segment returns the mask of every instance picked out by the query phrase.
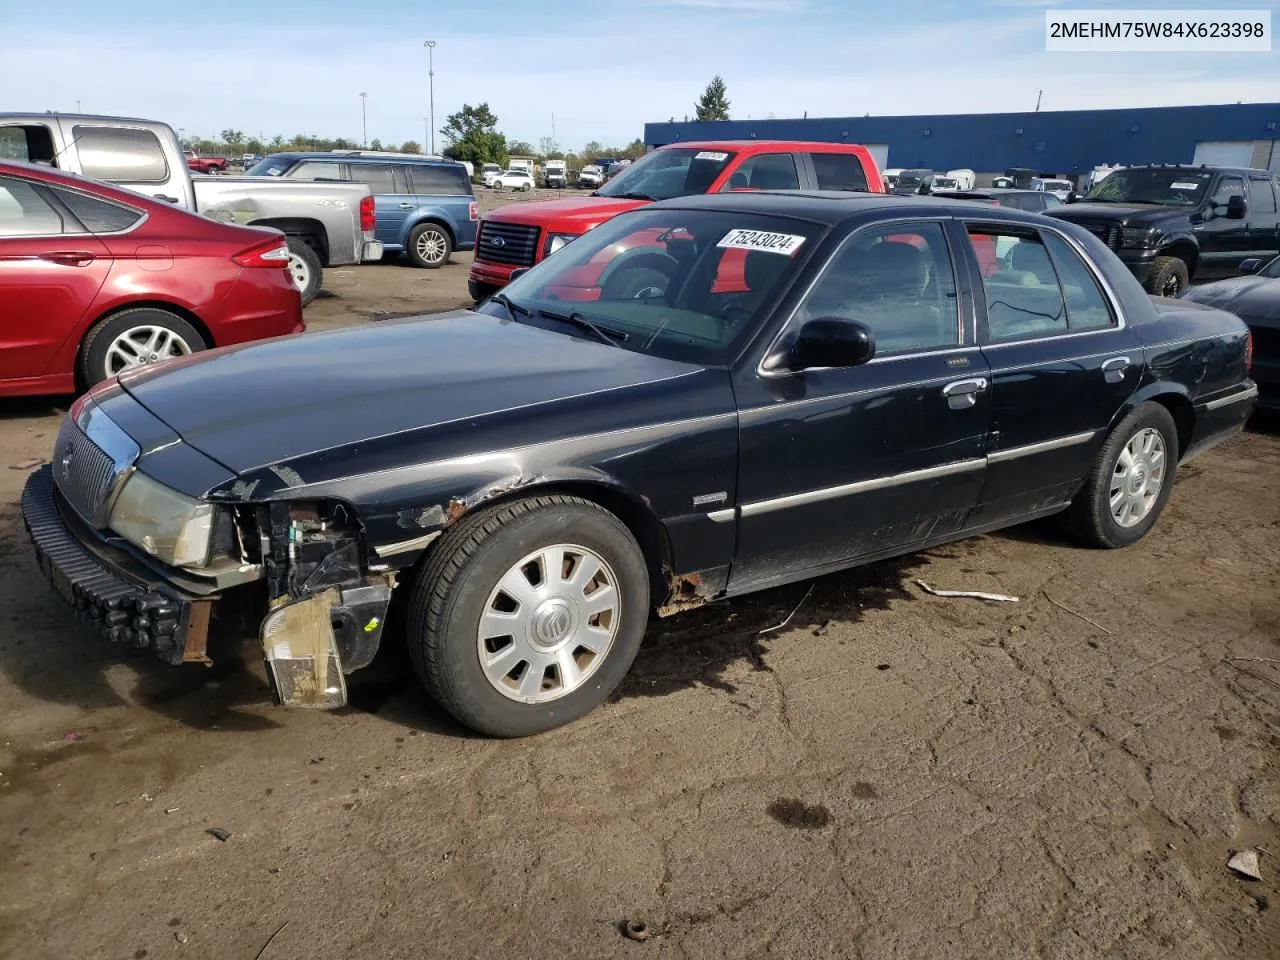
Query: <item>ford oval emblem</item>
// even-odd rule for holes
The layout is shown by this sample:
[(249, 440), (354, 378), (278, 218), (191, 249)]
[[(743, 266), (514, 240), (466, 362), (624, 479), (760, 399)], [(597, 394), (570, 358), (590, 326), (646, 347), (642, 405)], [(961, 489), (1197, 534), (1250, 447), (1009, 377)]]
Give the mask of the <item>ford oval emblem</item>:
[(505, 246), (505, 242), (504, 238), (499, 236), (491, 238), (491, 245), (497, 248), (501, 248)]

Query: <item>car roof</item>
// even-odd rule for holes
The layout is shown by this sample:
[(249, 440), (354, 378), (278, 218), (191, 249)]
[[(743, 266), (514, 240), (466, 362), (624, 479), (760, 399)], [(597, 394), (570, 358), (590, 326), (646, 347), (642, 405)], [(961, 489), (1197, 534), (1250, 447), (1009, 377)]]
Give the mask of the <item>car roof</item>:
[(434, 164), (438, 165), (461, 166), (460, 162), (445, 158), (405, 155), (390, 156), (385, 154), (364, 156), (357, 154), (341, 152), (335, 153), (324, 151), (282, 151), (266, 155), (265, 159), (284, 159), (329, 160), (337, 162)]
[[(895, 218), (916, 216), (933, 219), (950, 211), (971, 215), (979, 206), (954, 197), (867, 193), (863, 194), (843, 191), (753, 191), (689, 196), (660, 201), (646, 206), (641, 210), (666, 209), (700, 210), (790, 217), (832, 226), (859, 216), (873, 217), (877, 214), (892, 214)], [(1008, 208), (981, 206), (983, 219), (997, 218), (1001, 220), (1043, 222), (1042, 216)]]
[(1115, 170), (1111, 172), (1120, 172), (1124, 169), (1130, 170), (1149, 169), (1159, 169), (1182, 170), (1194, 172), (1221, 173), (1240, 175), (1258, 175), (1270, 178), (1274, 175), (1271, 171), (1260, 168), (1250, 168), (1244, 167), (1197, 164), (1138, 164)]
[(866, 147), (860, 144), (851, 144), (820, 141), (782, 140), (751, 139), (747, 140), (714, 140), (680, 141), (666, 144), (657, 149), (709, 149), (733, 152), (758, 152), (764, 150), (819, 150), (825, 152), (844, 152), (865, 151)]

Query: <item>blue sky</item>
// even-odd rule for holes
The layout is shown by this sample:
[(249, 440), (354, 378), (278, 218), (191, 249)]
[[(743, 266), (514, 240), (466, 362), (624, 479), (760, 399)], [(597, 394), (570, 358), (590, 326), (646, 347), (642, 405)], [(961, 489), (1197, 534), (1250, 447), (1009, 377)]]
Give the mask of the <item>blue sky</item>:
[(159, 118), (193, 135), (235, 127), (247, 132), (361, 137), (361, 92), (367, 92), (368, 134), (386, 141), (423, 140), (428, 109), (426, 38), (435, 39), (435, 127), (463, 103), (489, 102), (505, 134), (534, 143), (553, 132), (566, 149), (593, 139), (620, 145), (642, 134), (644, 122), (686, 115), (712, 74), (725, 77), (734, 117), (990, 112), (1033, 109), (1039, 88), (1044, 88), (1043, 110), (1280, 99), (1280, 52), (1244, 54), (1051, 54), (1044, 51), (1045, 8), (1274, 8), (1275, 1), (1085, 0), (912, 0), (594, 0), (492, 0), (469, 7), (437, 0), (281, 0), (204, 3), (168, 0), (0, 0), (0, 99), (6, 109), (75, 110)]

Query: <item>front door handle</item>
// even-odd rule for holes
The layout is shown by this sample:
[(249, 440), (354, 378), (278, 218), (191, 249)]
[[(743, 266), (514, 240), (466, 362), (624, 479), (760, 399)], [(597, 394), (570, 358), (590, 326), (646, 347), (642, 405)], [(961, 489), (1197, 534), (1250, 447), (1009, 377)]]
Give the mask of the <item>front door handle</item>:
[(1130, 359), (1127, 355), (1106, 360), (1101, 366), (1105, 381), (1113, 384), (1122, 382), (1131, 363)]
[(40, 259), (66, 266), (84, 267), (95, 260), (95, 254), (85, 251), (59, 251), (48, 253), (40, 254)]
[(988, 387), (988, 382), (986, 378), (971, 378), (952, 382), (943, 387), (942, 394), (947, 400), (950, 408), (954, 410), (962, 410), (974, 407), (977, 402), (978, 395), (986, 391)]
[(180, 202), (178, 197), (161, 194), (157, 194), (154, 198), (173, 204), (177, 204)]
[(399, 204), (399, 208), (403, 210), (411, 210), (416, 209), (416, 205), (412, 203), (403, 202)]

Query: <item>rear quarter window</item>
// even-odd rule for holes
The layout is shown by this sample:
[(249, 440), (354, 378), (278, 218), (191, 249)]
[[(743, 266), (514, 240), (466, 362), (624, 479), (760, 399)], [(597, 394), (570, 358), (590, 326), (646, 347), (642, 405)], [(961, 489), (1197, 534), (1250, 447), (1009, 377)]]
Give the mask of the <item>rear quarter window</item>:
[(169, 179), (169, 170), (160, 141), (151, 131), (137, 128), (77, 125), (71, 129), (84, 176), (107, 181), (127, 183), (162, 183)]
[(407, 169), (413, 193), (417, 195), (448, 196), (460, 196), (472, 194), (470, 182), (465, 169), (459, 166), (433, 165), (423, 164), (421, 165), (409, 165)]
[(121, 232), (128, 229), (139, 221), (143, 215), (138, 211), (70, 190), (52, 188), (58, 198), (84, 226), (90, 233), (99, 234)]
[(865, 170), (860, 158), (854, 154), (832, 153), (813, 153), (811, 155), (818, 189), (842, 191), (868, 191), (868, 183)]

